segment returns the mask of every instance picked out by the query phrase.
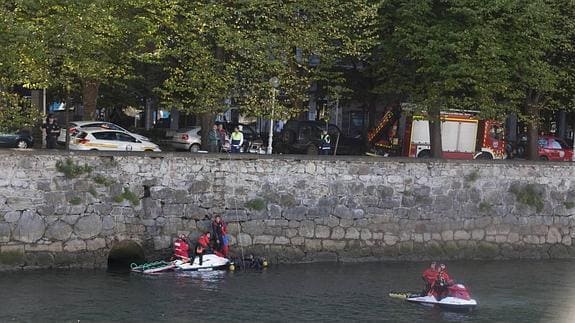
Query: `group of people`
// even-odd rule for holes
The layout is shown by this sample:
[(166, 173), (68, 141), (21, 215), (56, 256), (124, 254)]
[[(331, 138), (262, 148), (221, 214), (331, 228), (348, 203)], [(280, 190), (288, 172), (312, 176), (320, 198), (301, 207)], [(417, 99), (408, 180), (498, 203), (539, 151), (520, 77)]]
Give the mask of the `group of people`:
[(244, 137), (242, 132), (240, 126), (236, 126), (233, 131), (229, 137), (225, 129), (224, 128), (223, 124), (214, 124), (208, 135), (209, 149), (208, 147), (209, 152), (224, 152), (228, 149), (226, 143), (229, 142), (230, 144), (230, 153), (239, 153), (244, 142)]
[(228, 257), (229, 244), (227, 234), (227, 226), (220, 215), (216, 215), (211, 225), (213, 230), (207, 231), (200, 235), (192, 251), (190, 251), (190, 246), (191, 244), (185, 235), (182, 233), (174, 243), (174, 259), (179, 259), (185, 262), (189, 262), (193, 264), (196, 257), (199, 257), (199, 265), (202, 266), (204, 254), (213, 253), (221, 257)]
[(428, 268), (422, 273), (422, 277), (426, 284), (426, 286), (422, 294), (423, 295), (431, 295), (439, 300), (448, 295), (448, 286), (455, 284), (453, 280), (449, 275), (447, 271), (447, 267), (445, 264), (441, 264), (438, 266), (436, 262), (432, 262), (429, 268)]

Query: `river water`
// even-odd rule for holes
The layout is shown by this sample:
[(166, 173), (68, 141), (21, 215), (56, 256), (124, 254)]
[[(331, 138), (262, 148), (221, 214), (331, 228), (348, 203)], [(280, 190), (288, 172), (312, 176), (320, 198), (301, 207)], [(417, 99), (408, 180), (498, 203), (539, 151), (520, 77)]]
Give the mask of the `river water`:
[(388, 297), (388, 291), (416, 291), (422, 288), (420, 276), (427, 263), (375, 263), (276, 265), (259, 272), (250, 271), (195, 273), (182, 274), (168, 273), (152, 276), (91, 270), (65, 271), (56, 270), (0, 273), (0, 322), (126, 322), (257, 321), (291, 322), (317, 321), (454, 322), (575, 322), (575, 261), (517, 261), (483, 262), (448, 262), (450, 274), (458, 281), (465, 283), (480, 306), (472, 313), (453, 313), (406, 302)]

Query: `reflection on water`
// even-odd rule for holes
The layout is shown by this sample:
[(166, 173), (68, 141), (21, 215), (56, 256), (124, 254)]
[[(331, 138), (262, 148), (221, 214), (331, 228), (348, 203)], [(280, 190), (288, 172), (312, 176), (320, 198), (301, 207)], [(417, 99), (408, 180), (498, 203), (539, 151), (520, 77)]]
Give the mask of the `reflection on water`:
[(83, 321), (106, 322), (141, 322), (158, 321), (162, 322), (217, 321), (346, 321), (431, 322), (575, 322), (575, 281), (572, 274), (575, 270), (575, 262), (561, 261), (521, 262), (453, 262), (448, 264), (451, 275), (468, 286), (473, 296), (479, 303), (479, 309), (470, 313), (453, 313), (409, 303), (387, 297), (388, 291), (416, 291), (422, 289), (421, 272), (428, 264), (422, 263), (381, 263), (285, 265), (272, 267), (262, 272), (175, 272), (149, 276), (95, 271), (42, 271), (7, 273), (0, 274), (0, 321), (51, 322), (72, 322)]

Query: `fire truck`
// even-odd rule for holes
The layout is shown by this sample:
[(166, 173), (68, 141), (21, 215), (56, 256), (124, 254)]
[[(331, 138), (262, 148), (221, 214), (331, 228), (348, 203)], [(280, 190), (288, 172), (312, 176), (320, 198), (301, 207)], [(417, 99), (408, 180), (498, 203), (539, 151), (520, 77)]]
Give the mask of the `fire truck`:
[[(502, 159), (506, 158), (504, 135), (504, 129), (499, 121), (491, 120), (482, 120), (477, 117), (477, 113), (469, 112), (441, 112), (442, 158), (455, 159)], [(396, 109), (388, 109), (378, 123), (368, 134), (368, 139), (372, 147), (372, 151), (378, 155), (389, 156), (399, 156), (424, 158), (431, 156), (429, 125), (427, 118), (423, 115), (403, 115)]]

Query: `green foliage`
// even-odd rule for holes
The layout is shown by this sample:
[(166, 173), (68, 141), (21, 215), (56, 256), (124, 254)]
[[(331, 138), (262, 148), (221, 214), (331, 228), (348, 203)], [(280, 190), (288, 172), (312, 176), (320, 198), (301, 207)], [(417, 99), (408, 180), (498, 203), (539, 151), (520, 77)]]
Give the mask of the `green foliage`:
[(98, 197), (98, 194), (96, 190), (93, 186), (90, 186), (89, 190), (87, 191), (94, 197)]
[(575, 207), (575, 202), (570, 201), (566, 201), (565, 203), (564, 201), (564, 205), (566, 209), (571, 209)]
[(532, 184), (520, 184), (516, 183), (510, 186), (510, 192), (514, 194), (518, 203), (529, 206), (533, 207), (539, 212), (543, 211), (544, 205), (544, 200), (542, 195), (544, 194), (542, 187), (540, 185)]
[(85, 173), (89, 173), (93, 170), (92, 167), (86, 164), (82, 166), (74, 162), (71, 158), (67, 158), (64, 162), (60, 160), (56, 162), (56, 170), (64, 174), (66, 178), (75, 178)]
[(30, 100), (25, 99), (16, 94), (6, 92), (2, 91), (0, 86), (0, 132), (6, 132), (17, 131), (24, 128), (30, 129), (35, 127), (39, 124), (41, 117), (40, 111), (31, 104)]
[(82, 203), (82, 199), (80, 197), (76, 196), (75, 196), (71, 198), (69, 202), (70, 202), (70, 204), (74, 205), (78, 205)]
[(245, 205), (246, 208), (249, 209), (257, 211), (261, 211), (266, 209), (267, 204), (266, 203), (263, 199), (259, 198), (257, 198), (246, 202)]
[(103, 185), (107, 187), (108, 187), (115, 183), (115, 180), (112, 179), (108, 177), (99, 174), (95, 176), (94, 175), (93, 179), (96, 184)]
[(131, 192), (129, 188), (124, 188), (124, 192), (121, 194), (114, 197), (113, 198), (114, 202), (119, 203), (123, 202), (125, 200), (129, 201), (133, 206), (135, 206), (139, 204), (140, 200), (139, 198), (135, 193)]

